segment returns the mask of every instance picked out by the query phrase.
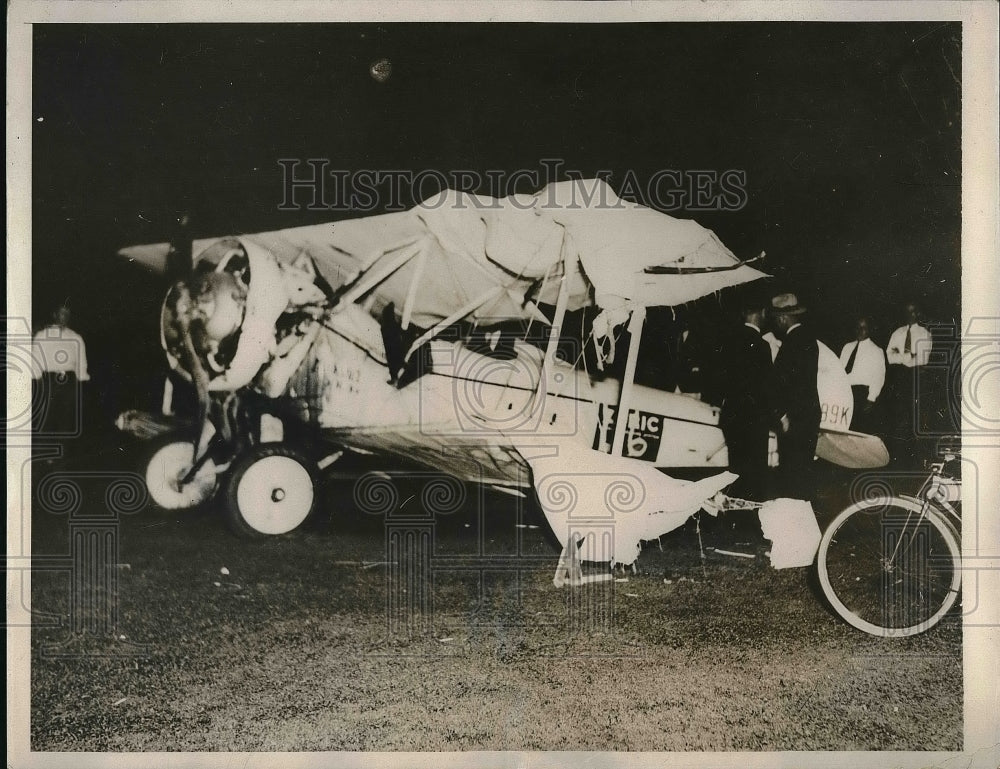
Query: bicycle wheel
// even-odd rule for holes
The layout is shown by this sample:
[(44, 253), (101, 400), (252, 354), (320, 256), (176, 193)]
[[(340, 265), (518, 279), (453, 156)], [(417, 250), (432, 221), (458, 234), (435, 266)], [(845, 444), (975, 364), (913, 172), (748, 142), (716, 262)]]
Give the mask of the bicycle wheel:
[(926, 631), (938, 623), (956, 601), (961, 581), (961, 558), (958, 534), (948, 521), (931, 507), (921, 519), (921, 505), (915, 501), (892, 497), (857, 503), (840, 513), (825, 531), (818, 552), (818, 575), (824, 594), (837, 614), (854, 627), (871, 634), (883, 637), (907, 637)]

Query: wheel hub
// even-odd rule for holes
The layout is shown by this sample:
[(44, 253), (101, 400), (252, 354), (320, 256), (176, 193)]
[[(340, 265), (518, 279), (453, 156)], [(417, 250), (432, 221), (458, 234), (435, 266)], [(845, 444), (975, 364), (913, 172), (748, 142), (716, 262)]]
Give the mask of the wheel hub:
[(238, 477), (235, 492), (235, 508), (243, 524), (258, 533), (274, 535), (286, 533), (295, 529), (304, 521), (312, 508), (314, 497), (313, 483), (308, 470), (297, 458), (283, 454), (269, 454), (256, 459)]
[(215, 490), (217, 479), (217, 469), (213, 461), (209, 458), (195, 474), (191, 472), (191, 461), (192, 445), (184, 440), (166, 444), (156, 451), (147, 465), (145, 473), (146, 486), (155, 503), (164, 509), (187, 509), (207, 500)]

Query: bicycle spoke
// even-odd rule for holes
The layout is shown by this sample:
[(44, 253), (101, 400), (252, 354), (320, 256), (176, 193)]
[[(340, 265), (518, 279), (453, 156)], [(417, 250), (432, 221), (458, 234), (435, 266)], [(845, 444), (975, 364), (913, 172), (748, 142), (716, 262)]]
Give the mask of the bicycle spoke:
[(960, 574), (957, 569), (958, 545), (949, 530), (934, 516), (914, 505), (894, 503), (859, 507), (835, 520), (821, 548), (821, 583), (833, 608), (850, 623), (868, 632), (884, 635), (909, 635), (926, 629), (938, 621), (955, 600)]

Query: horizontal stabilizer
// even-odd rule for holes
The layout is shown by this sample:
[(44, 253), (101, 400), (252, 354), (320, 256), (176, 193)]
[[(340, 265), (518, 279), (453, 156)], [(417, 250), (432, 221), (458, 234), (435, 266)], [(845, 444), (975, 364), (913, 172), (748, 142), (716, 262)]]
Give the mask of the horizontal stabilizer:
[(829, 462), (849, 469), (864, 469), (884, 467), (891, 460), (888, 451), (881, 439), (876, 436), (857, 432), (837, 432), (821, 431), (817, 442), (816, 455)]

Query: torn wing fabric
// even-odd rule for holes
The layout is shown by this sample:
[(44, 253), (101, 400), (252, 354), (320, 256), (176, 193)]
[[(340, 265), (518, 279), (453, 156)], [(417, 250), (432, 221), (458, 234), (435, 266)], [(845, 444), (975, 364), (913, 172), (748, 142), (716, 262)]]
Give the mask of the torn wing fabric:
[[(638, 204), (622, 200), (600, 179), (554, 183), (536, 194), (538, 211), (567, 229), (576, 245), (585, 273), (592, 284), (599, 306), (615, 305), (616, 300), (602, 297), (626, 299), (645, 306), (676, 306), (711, 294), (724, 288), (767, 277), (764, 273), (745, 265), (708, 229), (692, 220), (678, 219)], [(674, 271), (667, 274), (650, 274), (647, 268), (664, 268)]]
[[(534, 316), (526, 300), (553, 304), (567, 265), (569, 286), (568, 310), (594, 305), (620, 307), (625, 300), (646, 306), (682, 304), (730, 286), (764, 277), (763, 273), (742, 264), (707, 228), (619, 199), (603, 181), (587, 180), (552, 184), (536, 194), (497, 199), (447, 190), (408, 211), (240, 236), (240, 241), (266, 249), (282, 264), (290, 264), (304, 253), (314, 261), (318, 270), (334, 290), (345, 288), (384, 268), (390, 272), (362, 298), (375, 316), (392, 302), (400, 315), (407, 307), (412, 324), (427, 328), (501, 288), (489, 301), (469, 312), (481, 324)], [(158, 271), (165, 271), (168, 243), (124, 248), (118, 253)], [(193, 251), (199, 254), (219, 238), (195, 240)], [(650, 274), (646, 268), (675, 268), (675, 274)], [(392, 271), (395, 259), (404, 263)]]
[(591, 450), (570, 439), (547, 441), (544, 448), (514, 441), (515, 446), (531, 467), (539, 503), (555, 536), (563, 546), (583, 540), (587, 542), (581, 558), (606, 562), (631, 565), (639, 555), (641, 542), (654, 539), (679, 527), (717, 493), (737, 479), (737, 474), (725, 472), (694, 482), (672, 478), (645, 464)]
[(806, 567), (813, 563), (821, 538), (821, 533), (811, 504), (807, 501), (785, 498), (766, 501), (758, 512), (763, 536), (773, 543), (769, 555), (772, 566), (776, 569)]
[[(679, 219), (619, 198), (602, 180), (576, 180), (551, 184), (534, 196), (516, 195), (497, 200), (448, 190), (413, 209), (448, 252), (464, 252), (479, 263), (482, 257), (517, 279), (540, 279), (559, 265), (566, 252), (579, 258), (579, 266), (570, 273), (570, 309), (579, 308), (587, 296), (580, 269), (593, 289), (595, 303), (602, 307), (617, 307), (627, 300), (644, 306), (679, 305), (731, 286), (766, 277), (764, 273), (742, 264), (710, 230), (693, 221)], [(554, 303), (556, 283), (548, 283), (553, 290), (539, 301)], [(651, 274), (646, 268), (667, 268), (670, 274)]]

